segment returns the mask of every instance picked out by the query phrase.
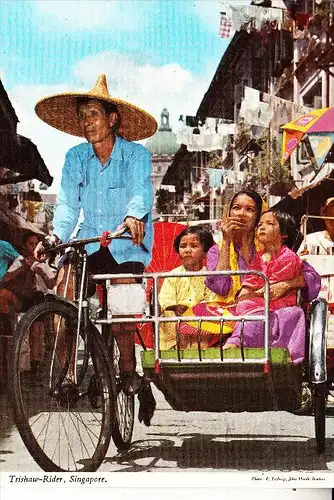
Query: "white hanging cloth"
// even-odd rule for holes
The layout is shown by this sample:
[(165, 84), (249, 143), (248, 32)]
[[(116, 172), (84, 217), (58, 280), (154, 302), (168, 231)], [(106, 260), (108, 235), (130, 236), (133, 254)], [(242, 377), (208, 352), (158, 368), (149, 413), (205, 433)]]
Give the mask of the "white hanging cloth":
[(256, 31), (260, 32), (266, 24), (272, 23), (276, 29), (280, 29), (284, 20), (284, 10), (280, 8), (274, 8), (272, 7), (268, 8), (256, 6), (249, 6), (235, 7), (231, 4), (227, 4), (226, 9), (226, 17), (231, 23), (231, 29), (237, 31), (245, 30), (246, 32)]

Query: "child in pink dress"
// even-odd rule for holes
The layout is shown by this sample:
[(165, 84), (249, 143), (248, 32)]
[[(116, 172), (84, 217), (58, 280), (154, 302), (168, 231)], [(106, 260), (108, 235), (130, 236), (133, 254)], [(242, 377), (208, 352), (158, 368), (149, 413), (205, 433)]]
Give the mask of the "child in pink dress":
[[(249, 265), (249, 269), (254, 270), (261, 271), (267, 276), (270, 285), (288, 280), (290, 280), (301, 273), (302, 263), (301, 259), (291, 250), (284, 244), (291, 236), (297, 232), (293, 219), (287, 214), (269, 210), (263, 213), (260, 219), (257, 229), (257, 239), (263, 246), (263, 250), (256, 254)], [(253, 313), (264, 308), (264, 281), (259, 275), (249, 275), (243, 281), (241, 290), (238, 295), (238, 303), (236, 307), (236, 314), (241, 316)], [(297, 305), (297, 294), (296, 290), (290, 290), (282, 296), (271, 300), (269, 306), (271, 312), (281, 308)]]
[[(248, 269), (253, 269), (264, 272), (269, 281), (271, 294), (270, 303), (270, 347), (288, 349), (292, 363), (297, 364), (303, 361), (305, 357), (305, 337), (306, 331), (305, 316), (303, 310), (297, 306), (297, 299), (296, 292), (290, 288), (290, 280), (300, 273), (302, 266), (302, 262), (296, 254), (290, 250), (296, 242), (297, 229), (292, 218), (287, 214), (271, 210), (262, 214), (257, 230), (257, 239), (264, 249), (255, 255), (254, 260), (249, 264)], [(242, 287), (237, 298), (236, 313), (239, 316), (263, 314), (264, 304), (264, 280), (254, 275), (249, 275), (242, 283)], [(228, 338), (223, 348), (226, 349), (243, 346), (249, 348), (264, 348), (264, 331), (262, 321), (246, 322), (244, 326), (241, 322), (237, 323), (230, 338)], [(241, 331), (243, 340), (241, 342)]]

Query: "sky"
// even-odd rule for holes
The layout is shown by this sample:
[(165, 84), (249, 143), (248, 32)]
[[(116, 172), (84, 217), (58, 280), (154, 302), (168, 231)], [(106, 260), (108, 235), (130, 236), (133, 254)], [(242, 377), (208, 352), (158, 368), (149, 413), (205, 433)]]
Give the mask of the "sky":
[[(106, 74), (111, 95), (127, 100), (143, 108), (154, 116), (160, 124), (160, 113), (165, 106), (169, 110), (171, 124), (175, 132), (180, 114), (195, 114), (230, 40), (219, 38), (219, 12), (223, 9), (220, 0), (35, 0), (1, 0), (0, 21), (0, 73), (3, 84), (19, 118), (18, 133), (29, 137), (37, 146), (51, 174), (55, 179), (50, 192), (58, 192), (61, 172), (66, 150), (83, 140), (55, 130), (40, 120), (34, 113), (34, 106), (39, 99), (48, 95), (61, 92), (91, 89), (101, 72)], [(245, 3), (240, 0), (232, 0), (234, 4)]]

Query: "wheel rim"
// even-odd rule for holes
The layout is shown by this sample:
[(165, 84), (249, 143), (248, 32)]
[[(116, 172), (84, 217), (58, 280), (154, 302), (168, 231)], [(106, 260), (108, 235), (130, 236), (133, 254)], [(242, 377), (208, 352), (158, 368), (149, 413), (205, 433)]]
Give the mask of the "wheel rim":
[[(79, 352), (84, 344), (83, 339), (79, 346), (77, 371), (77, 384), (64, 388), (69, 359), (60, 354), (59, 348), (54, 345), (56, 321), (61, 320), (70, 333), (76, 330), (76, 315), (65, 314), (60, 309), (56, 314), (48, 312), (36, 316), (22, 335), (16, 358), (17, 381), (15, 398), (18, 418), (18, 426), (26, 446), (39, 465), (45, 470), (83, 471), (96, 470), (104, 455), (109, 439), (107, 429), (111, 411), (110, 402), (110, 388), (105, 367), (97, 346), (92, 347), (93, 356), (88, 359), (86, 353)], [(31, 365), (27, 359), (27, 347), (36, 323), (43, 323), (43, 339), (41, 347), (42, 355), (36, 373), (32, 374)], [(29, 355), (31, 359), (31, 347)]]

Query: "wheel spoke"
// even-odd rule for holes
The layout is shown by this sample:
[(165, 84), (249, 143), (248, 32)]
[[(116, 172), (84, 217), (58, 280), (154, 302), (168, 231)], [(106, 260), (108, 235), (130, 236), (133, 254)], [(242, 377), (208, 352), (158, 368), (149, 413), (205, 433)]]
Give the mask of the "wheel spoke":
[[(73, 352), (68, 352), (69, 346), (73, 344), (69, 336), (76, 333), (76, 325), (77, 311), (74, 307), (55, 301), (51, 303), (40, 304), (31, 309), (21, 320), (18, 327), (18, 341), (13, 368), (15, 380), (13, 386), (15, 409), (18, 429), (29, 451), (41, 468), (47, 471), (93, 471), (97, 469), (106, 454), (112, 429), (111, 392), (110, 378), (102, 341), (97, 331), (90, 330), (92, 350), (91, 361), (87, 351), (86, 332), (82, 335), (78, 347), (78, 364), (72, 367)], [(22, 346), (29, 344), (29, 334), (35, 322), (54, 325), (56, 317), (58, 326), (56, 334), (53, 327), (44, 328), (44, 353), (40, 363), (40, 370), (37, 375), (44, 381), (34, 387), (32, 379), (33, 375), (29, 370), (19, 372), (23, 357)], [(72, 384), (68, 374), (73, 373), (73, 367), (77, 374), (77, 385)], [(95, 382), (95, 391), (89, 387), (93, 378)], [(62, 337), (66, 336), (66, 343)]]

